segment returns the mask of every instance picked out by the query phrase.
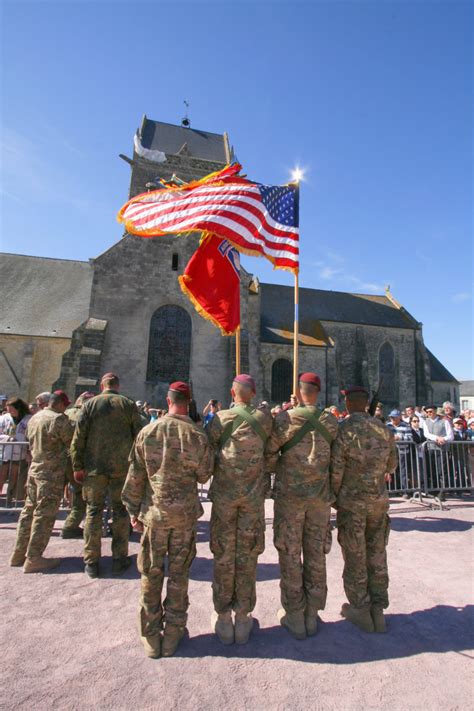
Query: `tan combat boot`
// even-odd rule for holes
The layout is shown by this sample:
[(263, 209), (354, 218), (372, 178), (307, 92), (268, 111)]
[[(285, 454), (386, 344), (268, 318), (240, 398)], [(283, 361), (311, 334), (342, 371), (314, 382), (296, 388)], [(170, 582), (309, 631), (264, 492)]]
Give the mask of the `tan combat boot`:
[(9, 565), (12, 567), (22, 567), (24, 564), (26, 559), (26, 555), (24, 553), (20, 551), (14, 550), (9, 560)]
[(245, 615), (240, 614), (236, 614), (235, 619), (235, 642), (238, 644), (243, 644), (247, 643), (251, 632), (253, 628), (254, 620), (251, 614)]
[(307, 635), (305, 623), (305, 617), (303, 611), (299, 612), (291, 613), (286, 612), (284, 609), (280, 609), (277, 614), (280, 624), (287, 629), (292, 636), (296, 639), (301, 640), (305, 639)]
[(383, 608), (378, 606), (372, 606), (371, 611), (371, 616), (373, 621), (375, 632), (380, 633), (386, 633), (386, 625), (384, 615)]
[(318, 611), (310, 608), (305, 609), (305, 624), (306, 632), (307, 636), (313, 636), (317, 633), (318, 617)]
[(214, 612), (211, 617), (211, 625), (213, 630), (222, 644), (227, 645), (233, 644), (235, 640), (234, 633), (234, 627), (232, 619), (231, 612), (229, 612), (218, 614)]
[(374, 632), (374, 624), (369, 609), (364, 609), (356, 608), (347, 603), (343, 603), (341, 610), (341, 615), (364, 631), (367, 632)]
[(181, 640), (187, 633), (187, 628), (182, 626), (165, 624), (165, 627), (163, 637), (161, 641), (161, 656), (166, 657), (173, 656), (177, 649)]
[(58, 567), (61, 563), (61, 559), (57, 558), (45, 558), (42, 556), (34, 556), (36, 557), (26, 558), (23, 568), (23, 573), (31, 573), (44, 572), (51, 569)]
[(140, 636), (141, 641), (144, 648), (145, 653), (147, 657), (156, 659), (160, 657), (161, 651), (161, 636), (162, 635), (158, 634), (153, 636)]

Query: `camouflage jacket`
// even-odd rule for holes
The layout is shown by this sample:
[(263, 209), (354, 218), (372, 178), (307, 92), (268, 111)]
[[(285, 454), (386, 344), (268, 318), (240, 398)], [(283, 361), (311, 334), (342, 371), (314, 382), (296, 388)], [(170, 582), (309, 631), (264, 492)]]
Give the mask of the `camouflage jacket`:
[(337, 498), (337, 506), (349, 510), (357, 508), (358, 500), (388, 499), (384, 474), (393, 472), (399, 462), (392, 432), (378, 419), (366, 413), (354, 413), (340, 424), (338, 434), (333, 446), (331, 460), (331, 476), (332, 486)]
[(134, 402), (128, 398), (112, 390), (107, 390), (85, 402), (77, 420), (71, 448), (71, 458), (74, 471), (85, 470), (89, 476), (103, 474), (113, 477), (125, 477), (128, 467), (128, 457), (135, 438), (142, 427), (142, 422), (137, 408)]
[(47, 407), (34, 415), (28, 423), (26, 436), (30, 444), (32, 461), (30, 466), (29, 474), (37, 478), (57, 481), (64, 478), (65, 472), (67, 466), (69, 446), (73, 435), (73, 428), (65, 414), (59, 413)]
[(130, 455), (130, 464), (127, 477), (122, 494), (122, 499), (130, 515), (138, 516), (147, 525), (157, 522), (174, 527), (188, 527), (193, 525), (202, 513), (197, 491), (197, 483), (205, 483), (212, 474), (213, 456), (205, 432), (188, 417), (168, 414), (144, 427), (138, 436)]
[[(226, 426), (230, 426), (239, 413), (232, 408), (217, 413), (210, 422), (206, 430), (211, 444), (216, 453), (214, 475), (209, 494), (211, 500), (221, 499), (234, 501), (243, 498), (263, 498), (267, 487), (267, 480), (265, 462), (265, 445), (261, 437), (246, 420), (236, 428), (225, 444), (221, 447), (220, 442)], [(259, 423), (267, 436), (271, 435), (273, 421), (269, 407), (255, 408), (251, 406), (249, 412)]]
[[(274, 492), (275, 498), (290, 499), (309, 499), (318, 500), (328, 504), (335, 500), (330, 487), (329, 470), (331, 447), (327, 440), (316, 429), (307, 433), (300, 442), (286, 452), (281, 453), (280, 449), (295, 436), (307, 421), (298, 411), (292, 409), (279, 413), (275, 419), (272, 436), (267, 445), (267, 470), (276, 472)], [(324, 411), (318, 420), (334, 438), (338, 429), (338, 421), (331, 413)], [(308, 410), (313, 413), (317, 412), (317, 407), (308, 406)]]
[(72, 425), (75, 426), (76, 423), (80, 415), (82, 408), (82, 406), (75, 406), (75, 405), (65, 410), (65, 414), (69, 419)]

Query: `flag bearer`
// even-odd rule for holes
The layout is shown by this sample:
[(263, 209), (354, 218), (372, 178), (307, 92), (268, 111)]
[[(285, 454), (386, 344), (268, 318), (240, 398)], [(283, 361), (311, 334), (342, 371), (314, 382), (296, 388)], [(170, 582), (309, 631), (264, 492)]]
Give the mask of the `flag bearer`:
[(267, 447), (268, 471), (276, 471), (275, 485), (274, 540), (279, 556), (281, 579), (280, 583), (282, 608), (278, 614), (280, 622), (297, 640), (317, 633), (317, 612), (325, 607), (327, 591), (326, 580), (326, 567), (327, 537), (331, 503), (335, 500), (330, 485), (329, 468), (331, 445), (337, 433), (338, 421), (330, 412), (319, 410), (316, 405), (320, 389), (320, 379), (316, 374), (307, 372), (299, 376), (299, 388), (302, 405), (279, 413), (275, 419), (273, 433)]
[(254, 380), (250, 375), (242, 374), (235, 377), (231, 391), (234, 402), (234, 408), (218, 411), (207, 428), (210, 441), (216, 452), (214, 476), (210, 490), (210, 497), (212, 501), (210, 547), (214, 556), (213, 591), (214, 613), (212, 619), (213, 629), (223, 644), (243, 644), (247, 642), (253, 626), (252, 612), (256, 602), (256, 573), (258, 556), (263, 552), (265, 543), (265, 521), (264, 508), (267, 479), (265, 472), (265, 446), (272, 429), (273, 422), (269, 407), (256, 408), (251, 405), (256, 390)]

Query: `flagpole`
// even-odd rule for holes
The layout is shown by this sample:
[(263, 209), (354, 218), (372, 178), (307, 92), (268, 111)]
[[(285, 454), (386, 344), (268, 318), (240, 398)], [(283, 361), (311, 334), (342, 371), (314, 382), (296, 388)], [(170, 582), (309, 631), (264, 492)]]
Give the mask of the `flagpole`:
[[(294, 332), (293, 355), (293, 394), (297, 397), (299, 366), (299, 354), (298, 350), (299, 336), (299, 275), (297, 269), (294, 274)], [(291, 183), (295, 188), (295, 203), (296, 225), (299, 229), (299, 210), (300, 184), (298, 178)]]
[(293, 394), (297, 397), (298, 381), (298, 375), (299, 365), (298, 358), (299, 354), (298, 351), (299, 329), (299, 282), (298, 273), (296, 272), (294, 276), (294, 333), (293, 356)]
[(241, 363), (241, 339), (240, 324), (235, 334), (236, 357), (236, 376), (240, 375)]

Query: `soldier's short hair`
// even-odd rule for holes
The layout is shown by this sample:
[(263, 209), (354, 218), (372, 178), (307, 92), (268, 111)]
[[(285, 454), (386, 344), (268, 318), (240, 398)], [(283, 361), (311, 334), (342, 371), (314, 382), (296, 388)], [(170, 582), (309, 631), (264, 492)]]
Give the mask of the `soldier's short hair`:
[(169, 390), (168, 393), (168, 397), (170, 400), (172, 404), (186, 404), (190, 403), (188, 398), (184, 393), (173, 390)]
[(363, 403), (367, 403), (369, 400), (369, 396), (367, 392), (361, 391), (355, 391), (351, 392), (347, 392), (346, 399), (351, 402)]
[(108, 385), (113, 387), (117, 387), (121, 384), (120, 383), (118, 376), (112, 373), (108, 373), (104, 375), (103, 375), (101, 379), (101, 384), (106, 385)]

